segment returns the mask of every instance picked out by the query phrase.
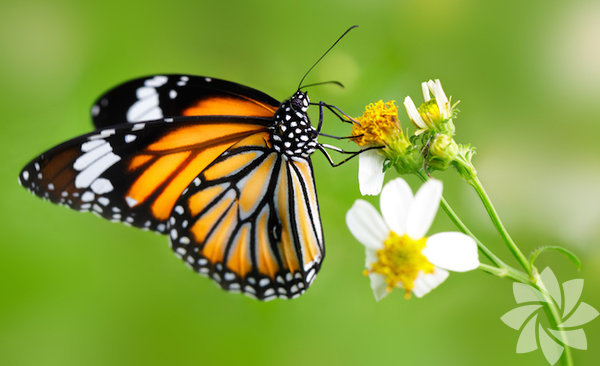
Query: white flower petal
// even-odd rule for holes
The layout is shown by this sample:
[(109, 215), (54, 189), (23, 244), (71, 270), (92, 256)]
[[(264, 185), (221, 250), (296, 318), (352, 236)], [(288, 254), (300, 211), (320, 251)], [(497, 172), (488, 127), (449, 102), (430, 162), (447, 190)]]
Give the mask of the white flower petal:
[(404, 101), (404, 105), (410, 120), (415, 124), (418, 128), (423, 129), (427, 128), (427, 126), (421, 117), (417, 109), (417, 108), (412, 100), (409, 96), (407, 96)]
[(429, 91), (428, 83), (426, 82), (422, 82), (424, 83), (421, 83), (423, 95), (424, 101), (427, 102), (431, 99)]
[(417, 277), (414, 282), (414, 286), (412, 292), (419, 298), (425, 295), (445, 281), (449, 274), (446, 270), (439, 268), (435, 268), (433, 273), (429, 274), (426, 274), (421, 271)]
[(362, 195), (377, 195), (381, 190), (384, 178), (383, 165), (385, 158), (378, 153), (376, 149), (372, 149), (364, 152), (359, 155), (359, 188)]
[(371, 269), (373, 263), (377, 262), (378, 258), (375, 250), (368, 247), (365, 247), (365, 266), (367, 269)]
[(456, 232), (444, 232), (433, 235), (427, 239), (426, 246), (421, 253), (434, 265), (438, 267), (453, 271), (462, 272), (476, 269), (479, 265), (477, 245), (473, 238), (462, 233)]
[(448, 99), (442, 87), (441, 83), (439, 79), (436, 79), (434, 83), (435, 84), (436, 94), (436, 100), (440, 100), (444, 105), (448, 103)]
[(376, 301), (379, 301), (388, 295), (387, 286), (384, 276), (376, 273), (371, 273), (373, 274), (369, 274), (371, 288), (375, 297)]
[(381, 217), (375, 208), (369, 203), (363, 200), (356, 200), (354, 204), (346, 215), (346, 223), (351, 232), (357, 240), (367, 247), (376, 250), (383, 247), (383, 243), (389, 234), (389, 230)]
[(415, 196), (409, 212), (407, 220), (406, 233), (412, 238), (417, 240), (425, 236), (436, 214), (442, 194), (442, 183), (439, 181), (434, 179), (430, 179), (423, 184)]
[(401, 237), (406, 231), (406, 223), (410, 208), (413, 201), (413, 195), (411, 189), (404, 179), (400, 178), (396, 178), (385, 185), (382, 190), (380, 197), (380, 206), (384, 221), (385, 221), (388, 227)]
[(449, 101), (442, 87), (441, 83), (439, 79), (435, 79), (435, 81), (429, 81), (429, 86), (435, 99), (442, 118), (446, 119), (450, 117), (449, 112)]

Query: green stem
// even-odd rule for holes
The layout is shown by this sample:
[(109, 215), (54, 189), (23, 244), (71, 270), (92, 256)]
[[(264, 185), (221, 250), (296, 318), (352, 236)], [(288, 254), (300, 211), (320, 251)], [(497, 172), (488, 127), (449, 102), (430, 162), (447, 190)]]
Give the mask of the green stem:
[(573, 366), (574, 362), (572, 356), (570, 347), (566, 343), (565, 335), (558, 325), (562, 323), (562, 318), (560, 314), (559, 310), (556, 304), (546, 288), (542, 280), (537, 275), (537, 271), (535, 271), (538, 282), (531, 281), (534, 287), (536, 287), (541, 292), (544, 297), (545, 301), (545, 306), (549, 315), (549, 319), (551, 324), (555, 329), (559, 331), (560, 338), (564, 348), (563, 354), (561, 358), (563, 365), (568, 366)]
[(517, 246), (502, 223), (492, 203), (477, 176), (474, 176), (467, 180), (467, 181), (475, 190), (480, 198), (494, 225), (506, 244), (508, 248), (526, 272), (530, 275), (532, 275), (532, 269), (529, 262), (521, 251)]
[(496, 276), (502, 278), (507, 278), (520, 283), (529, 284), (530, 282), (529, 278), (523, 273), (510, 267), (496, 267), (485, 264), (480, 264), (479, 269), (485, 272)]
[[(440, 204), (450, 219), (460, 231), (469, 236), (473, 238), (476, 242), (481, 252), (494, 264), (498, 267), (506, 267), (506, 264), (485, 246), (469, 229), (462, 221), (454, 211), (450, 205), (442, 195)], [(424, 182), (428, 179), (425, 174), (421, 172), (416, 173)]]

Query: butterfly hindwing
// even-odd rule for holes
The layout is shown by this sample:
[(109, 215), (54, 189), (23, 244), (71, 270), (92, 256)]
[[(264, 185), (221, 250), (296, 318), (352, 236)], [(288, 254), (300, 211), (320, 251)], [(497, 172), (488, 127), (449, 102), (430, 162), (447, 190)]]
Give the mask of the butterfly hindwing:
[(120, 221), (139, 227), (162, 232), (166, 231), (166, 222), (177, 199), (197, 174), (238, 141), (253, 135), (265, 140), (269, 139), (268, 127), (272, 121), (268, 119), (218, 116), (168, 118), (155, 121), (123, 124), (99, 130), (70, 140), (44, 153), (26, 165), (19, 176), (20, 183), (36, 195), (56, 203), (81, 211), (91, 211), (112, 221)]
[(184, 116), (217, 115), (232, 115), (262, 117), (272, 117), (279, 104), (277, 100), (260, 91), (236, 83), (214, 78), (177, 74), (167, 74), (143, 77), (126, 82), (110, 90), (101, 96), (94, 104), (91, 112), (94, 126), (98, 129), (126, 122), (132, 123), (171, 117)]
[(210, 277), (226, 290), (243, 293), (264, 300), (277, 297), (292, 298), (300, 295), (310, 285), (319, 269), (324, 256), (323, 236), (310, 159), (298, 158), (290, 159), (270, 149), (266, 141), (251, 135), (232, 147), (199, 174), (176, 202), (168, 226), (172, 250), (195, 270)]

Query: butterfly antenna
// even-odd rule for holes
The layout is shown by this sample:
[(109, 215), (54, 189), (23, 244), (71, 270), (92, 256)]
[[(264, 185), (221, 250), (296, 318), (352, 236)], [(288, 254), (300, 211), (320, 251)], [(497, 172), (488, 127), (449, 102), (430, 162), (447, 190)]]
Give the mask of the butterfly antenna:
[(349, 28), (331, 45), (323, 54), (308, 70), (304, 75), (301, 80), (299, 84), (298, 90), (302, 87), (302, 83), (307, 76), (312, 70), (328, 53), (347, 33), (353, 29), (358, 27), (358, 25), (354, 25)]
[(341, 82), (333, 80), (329, 81), (326, 81), (320, 82), (304, 85), (298, 88), (305, 88), (315, 86), (327, 84), (334, 84), (342, 88), (344, 88), (344, 86)]

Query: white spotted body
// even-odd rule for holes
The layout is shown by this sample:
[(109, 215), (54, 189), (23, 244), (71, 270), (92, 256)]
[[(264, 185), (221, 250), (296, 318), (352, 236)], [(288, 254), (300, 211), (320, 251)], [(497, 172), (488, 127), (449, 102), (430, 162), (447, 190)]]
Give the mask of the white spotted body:
[(308, 117), (307, 112), (310, 100), (305, 92), (297, 91), (290, 99), (283, 102), (277, 111), (274, 116), (275, 121), (272, 133), (273, 146), (275, 150), (289, 157), (300, 156), (306, 158), (310, 156), (315, 150), (318, 144), (317, 139), (318, 133), (312, 126)]

